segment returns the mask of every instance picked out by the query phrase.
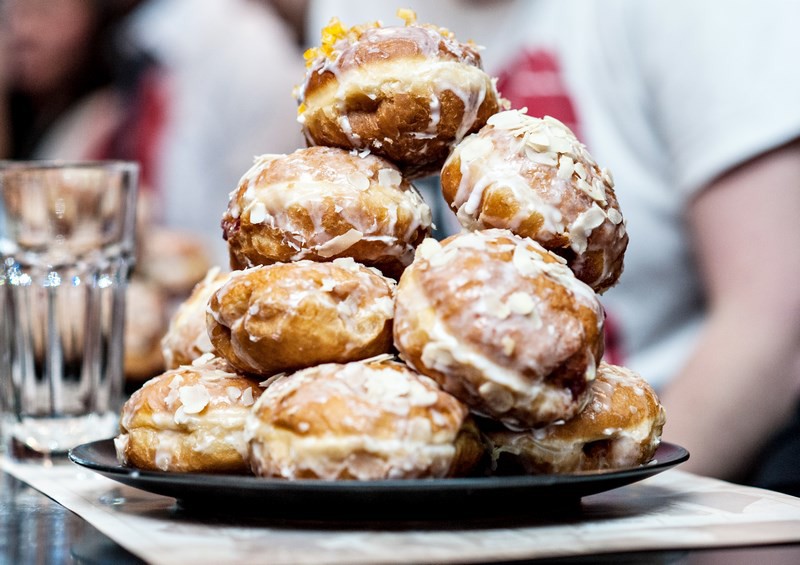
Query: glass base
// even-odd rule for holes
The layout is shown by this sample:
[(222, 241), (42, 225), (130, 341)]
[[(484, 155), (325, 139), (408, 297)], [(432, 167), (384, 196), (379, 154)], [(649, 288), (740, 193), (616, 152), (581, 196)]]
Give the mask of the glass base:
[(117, 434), (118, 428), (118, 413), (108, 412), (103, 414), (93, 414), (82, 416), (77, 416), (46, 418), (24, 417), (21, 421), (7, 422), (5, 431), (11, 442), (40, 454), (64, 454), (77, 445), (101, 439), (110, 438)]

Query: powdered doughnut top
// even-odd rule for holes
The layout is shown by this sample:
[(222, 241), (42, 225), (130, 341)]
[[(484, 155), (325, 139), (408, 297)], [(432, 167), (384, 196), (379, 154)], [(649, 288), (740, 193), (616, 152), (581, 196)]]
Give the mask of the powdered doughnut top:
[(298, 117), (310, 145), (324, 145), (372, 151), (397, 163), (404, 172), (412, 176), (420, 176), (438, 171), (452, 146), (471, 131), (477, 131), (501, 105), (494, 82), (481, 68), (481, 61), (477, 46), (459, 42), (447, 29), (416, 23), (414, 12), (400, 11), (407, 25), (383, 27), (380, 23), (346, 28), (336, 19), (322, 31), (322, 46), (306, 51), (308, 69), (304, 82), (296, 91), (299, 104)]
[(222, 225), (229, 248), (232, 267), (238, 269), (257, 265), (302, 260), (329, 261), (339, 257), (351, 257), (363, 264), (381, 269), (389, 276), (398, 277), (413, 258), (415, 247), (428, 235), (431, 225), (431, 211), (414, 187), (404, 178), (393, 164), (368, 152), (357, 153), (329, 147), (313, 147), (298, 150), (288, 155), (262, 155), (241, 180), (237, 189), (231, 193), (228, 208), (223, 216)]
[(577, 276), (598, 292), (606, 290), (616, 282), (622, 271), (624, 254), (628, 241), (625, 225), (613, 188), (613, 181), (609, 172), (599, 167), (583, 145), (565, 125), (550, 116), (540, 119), (526, 115), (524, 111), (510, 110), (493, 115), (481, 131), (465, 139), (455, 148), (442, 169), (442, 195), (456, 213), (461, 224), (468, 229), (503, 228), (538, 241), (546, 248), (564, 257)]

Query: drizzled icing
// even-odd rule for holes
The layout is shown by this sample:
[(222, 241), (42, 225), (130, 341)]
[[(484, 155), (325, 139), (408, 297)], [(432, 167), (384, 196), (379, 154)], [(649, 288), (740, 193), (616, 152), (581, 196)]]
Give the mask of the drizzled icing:
[(328, 258), (347, 253), (352, 246), (363, 241), (379, 245), (379, 249), (370, 252), (375, 256), (357, 257), (367, 263), (392, 256), (405, 266), (412, 261), (415, 242), (430, 231), (432, 212), (414, 187), (406, 181), (392, 164), (376, 156), (329, 148), (308, 148), (287, 155), (259, 158), (251, 169), (242, 177), (238, 189), (231, 193), (224, 221), (233, 226), (238, 220), (238, 227), (228, 233), (229, 240), (268, 229), (288, 253), (288, 257), (270, 257), (270, 248), (242, 250), (248, 259), (247, 264), (259, 264), (264, 257), (271, 260), (294, 261), (306, 258)]
[[(577, 279), (562, 260), (530, 240), (517, 237), (504, 229), (476, 232), (465, 232), (440, 243), (427, 239), (418, 249), (417, 257), (398, 288), (395, 327), (395, 344), (405, 356), (422, 365), (417, 368), (423, 372), (433, 371), (443, 377), (443, 388), (466, 400), (457, 390), (473, 399), (469, 402), (474, 410), (500, 418), (508, 426), (525, 426), (574, 413), (586, 399), (575, 399), (569, 387), (549, 381), (549, 374), (568, 360), (583, 358), (584, 367), (570, 378), (575, 382), (592, 380), (596, 366), (595, 351), (602, 333), (603, 314), (597, 295), (586, 285)], [(414, 344), (421, 332), (426, 336), (424, 342)], [(418, 353), (408, 356), (409, 348), (419, 348)]]
[(468, 414), (467, 409), (428, 378), (414, 373), (400, 363), (379, 361), (321, 365), (273, 381), (254, 408), (246, 426), (246, 434), (251, 443), (256, 473), (291, 478), (310, 475), (328, 479), (343, 478), (372, 479), (446, 475), (456, 453), (455, 440)]
[(497, 460), (502, 453), (513, 454), (531, 472), (566, 472), (601, 469), (616, 469), (643, 464), (651, 458), (659, 444), (665, 419), (665, 412), (652, 388), (640, 375), (626, 368), (601, 362), (595, 379), (591, 386), (592, 400), (576, 418), (541, 428), (519, 432), (488, 432), (488, 437), (493, 446), (493, 459)]
[[(524, 111), (512, 110), (493, 114), (481, 131), (466, 138), (454, 149), (443, 170), (458, 166), (459, 186), (450, 188), (449, 197), (461, 223), (470, 230), (491, 227), (505, 228), (537, 240), (550, 250), (568, 248), (576, 259), (571, 259), (571, 266), (581, 278), (595, 288), (606, 288), (615, 282), (627, 241), (625, 224), (613, 191), (613, 180), (608, 170), (600, 169), (586, 149), (563, 123), (549, 116), (541, 119), (526, 115)], [(603, 258), (601, 273), (584, 271), (584, 256), (599, 253)], [(498, 210), (489, 199), (504, 201), (504, 207)]]
[[(378, 23), (345, 29), (337, 19), (324, 29), (321, 48), (313, 48), (305, 54), (308, 67), (304, 81), (295, 91), (298, 102), (298, 120), (303, 126), (308, 139), (320, 145), (345, 145), (343, 137), (351, 147), (372, 150), (396, 161), (410, 173), (439, 169), (451, 145), (482, 125), (487, 115), (507, 103), (498, 96), (495, 82), (482, 69), (478, 47), (470, 43), (460, 43), (450, 31), (432, 25), (418, 24), (406, 13), (406, 26), (384, 26)], [(424, 109), (417, 110), (418, 116), (407, 124), (400, 119), (393, 126), (377, 125), (387, 118), (378, 118), (383, 102), (397, 100), (406, 95), (417, 104), (427, 104), (427, 123), (423, 127)]]
[[(208, 354), (200, 357), (190, 366), (183, 366), (165, 373), (148, 381), (130, 397), (123, 407), (120, 422), (121, 434), (115, 441), (118, 459), (127, 463), (130, 449), (147, 447), (152, 451), (154, 459), (151, 463), (161, 470), (190, 468), (191, 463), (181, 459), (191, 453), (218, 457), (222, 460), (237, 458), (241, 462), (247, 451), (243, 433), (245, 418), (261, 391), (256, 385), (247, 379), (229, 371), (229, 367), (225, 361)], [(142, 446), (140, 442), (147, 442), (148, 446)]]
[[(242, 370), (265, 375), (288, 368), (279, 365), (300, 354), (295, 352), (310, 348), (302, 358), (309, 364), (320, 355), (337, 354), (336, 359), (357, 354), (383, 335), (387, 322), (393, 318), (395, 282), (383, 277), (378, 270), (365, 267), (348, 257), (336, 259), (329, 263), (319, 263), (307, 260), (254, 267), (233, 273), (228, 281), (217, 290), (207, 309), (215, 323), (226, 329), (218, 338), (228, 342), (237, 359), (228, 359)], [(309, 312), (328, 321), (327, 325), (315, 326), (306, 319)], [(318, 339), (324, 339), (326, 350), (313, 350)], [(304, 327), (302, 335), (297, 334)]]

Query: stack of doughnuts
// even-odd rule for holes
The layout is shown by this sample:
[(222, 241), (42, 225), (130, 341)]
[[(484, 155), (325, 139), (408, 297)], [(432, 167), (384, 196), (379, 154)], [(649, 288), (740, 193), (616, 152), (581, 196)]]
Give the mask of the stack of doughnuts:
[[(599, 296), (619, 279), (628, 238), (610, 175), (563, 124), (549, 117), (538, 119), (506, 106), (482, 68), (476, 46), (458, 42), (449, 30), (417, 23), (412, 12), (400, 10), (405, 26), (366, 25), (346, 29), (336, 20), (323, 30), (322, 46), (307, 51), (307, 76), (296, 92), (301, 123), (309, 146), (288, 155), (261, 155), (232, 192), (221, 222), (232, 271), (212, 270), (177, 311), (161, 344), (169, 371), (145, 384), (124, 406), (116, 445), (120, 462), (142, 468), (181, 472), (245, 472), (288, 479), (360, 480), (460, 476), (490, 472), (568, 473), (632, 467), (650, 461), (659, 443), (665, 414), (652, 388), (637, 373), (602, 362), (604, 313)], [(465, 230), (440, 242), (430, 238), (431, 211), (408, 179), (441, 170), (443, 195)]]

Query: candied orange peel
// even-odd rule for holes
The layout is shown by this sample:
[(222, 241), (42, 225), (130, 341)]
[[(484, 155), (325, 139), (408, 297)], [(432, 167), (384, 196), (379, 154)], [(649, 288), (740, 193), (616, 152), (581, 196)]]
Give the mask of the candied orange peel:
[(401, 8), (397, 10), (396, 15), (404, 21), (406, 26), (408, 26), (416, 23), (417, 19), (417, 15), (415, 11), (407, 8)]
[(380, 27), (380, 23), (376, 22), (372, 24), (356, 25), (348, 28), (344, 26), (338, 18), (334, 17), (330, 21), (321, 31), (321, 43), (319, 47), (312, 47), (306, 50), (304, 54), (304, 58), (307, 68), (311, 66), (313, 62), (319, 58), (336, 59), (335, 44), (341, 40), (346, 40), (352, 43), (358, 40), (365, 30), (371, 27)]

